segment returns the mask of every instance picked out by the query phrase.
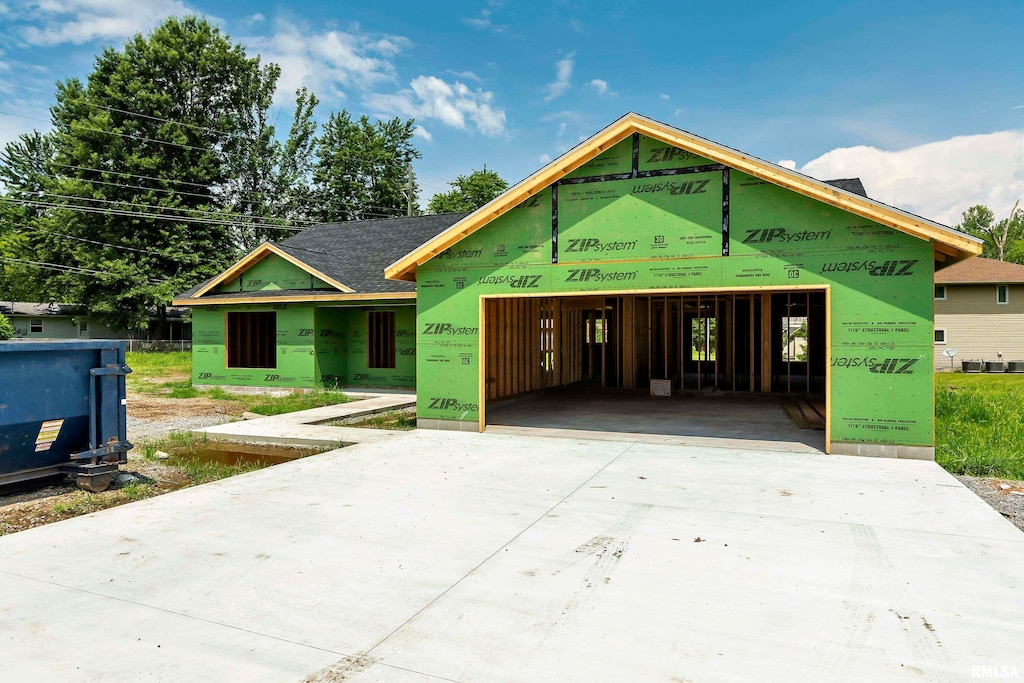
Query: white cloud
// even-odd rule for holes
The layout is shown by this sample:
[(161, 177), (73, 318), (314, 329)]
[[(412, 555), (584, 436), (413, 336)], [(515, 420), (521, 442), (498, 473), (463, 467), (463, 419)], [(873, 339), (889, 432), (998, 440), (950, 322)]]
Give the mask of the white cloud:
[(576, 52), (573, 52), (568, 55), (556, 63), (556, 80), (546, 86), (547, 94), (544, 98), (544, 101), (550, 101), (564, 94), (570, 88), (570, 81), (574, 65), (573, 62)]
[(278, 18), (274, 25), (274, 33), (269, 36), (255, 36), (242, 39), (252, 50), (259, 53), (264, 62), (274, 62), (280, 65), (282, 71), (275, 97), (281, 100), (289, 100), (296, 89), (306, 86), (327, 100), (344, 98), (347, 87), (363, 89), (385, 82), (395, 82), (396, 70), (389, 59), (410, 46), (410, 41), (406, 37), (360, 33), (357, 28), (350, 31), (328, 30), (319, 32), (309, 27)]
[(602, 79), (592, 79), (587, 85), (597, 92), (597, 94), (602, 95), (608, 94), (609, 90), (607, 82)]
[(998, 218), (1005, 217), (1016, 200), (1024, 195), (1024, 131), (1003, 131), (994, 133), (955, 137), (894, 151), (865, 146), (835, 149), (805, 164), (799, 171), (820, 179), (861, 177), (870, 197), (948, 225), (957, 225), (965, 208), (982, 203), (993, 210)]
[(797, 170), (797, 163), (793, 160), (779, 160), (778, 165), (784, 168), (792, 170)]
[(446, 73), (450, 74), (463, 81), (470, 80), (477, 82), (481, 82), (482, 78), (472, 71), (468, 71), (446, 70)]
[(506, 117), (504, 110), (493, 106), (493, 93), (479, 89), (474, 91), (458, 80), (451, 84), (435, 76), (419, 76), (410, 83), (410, 88), (394, 94), (372, 94), (363, 99), (366, 107), (386, 115), (400, 115), (419, 119), (435, 119), (448, 126), (467, 131), (470, 122), (484, 135), (495, 136), (504, 133)]
[(19, 18), (36, 24), (24, 28), (22, 36), (27, 43), (38, 46), (49, 46), (63, 44), (81, 44), (96, 40), (109, 41), (123, 39), (155, 27), (167, 17), (199, 13), (181, 0), (139, 0), (122, 2), (115, 0), (37, 0), (26, 4), (17, 12)]
[(417, 125), (414, 129), (414, 135), (423, 139), (428, 142), (432, 142), (432, 134), (428, 131), (422, 126)]
[(481, 30), (487, 30), (499, 33), (504, 33), (508, 27), (504, 25), (495, 24), (491, 18), (492, 12), (488, 9), (483, 9), (479, 17), (469, 18), (463, 18), (462, 21), (473, 28)]
[(666, 101), (670, 100), (670, 95), (665, 93), (661, 93), (659, 96), (661, 100)]
[(538, 158), (538, 162), (542, 164), (547, 164), (551, 161), (551, 157), (547, 154), (541, 154)]
[(249, 18), (249, 22), (254, 24), (259, 23), (265, 21), (266, 17), (261, 13), (257, 12)]

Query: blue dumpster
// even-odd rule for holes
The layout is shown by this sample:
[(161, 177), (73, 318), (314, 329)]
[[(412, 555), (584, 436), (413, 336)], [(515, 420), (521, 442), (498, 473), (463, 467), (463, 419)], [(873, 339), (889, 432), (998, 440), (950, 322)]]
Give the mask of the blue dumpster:
[(125, 362), (125, 342), (116, 340), (76, 340), (72, 341), (26, 341), (0, 342), (0, 486), (63, 474), (71, 474), (80, 487), (92, 491), (102, 491), (110, 484), (119, 464), (127, 462), (127, 454), (132, 446), (126, 439), (126, 375), (131, 372)]

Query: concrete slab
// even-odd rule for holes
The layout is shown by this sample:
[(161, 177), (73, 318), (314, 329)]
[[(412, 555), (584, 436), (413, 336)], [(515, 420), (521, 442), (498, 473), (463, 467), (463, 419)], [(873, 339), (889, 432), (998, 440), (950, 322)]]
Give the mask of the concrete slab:
[(702, 396), (676, 396), (669, 398), (655, 398), (641, 392), (604, 392), (569, 390), (524, 397), (487, 409), (487, 430), (495, 433), (596, 439), (679, 445), (749, 448), (785, 451), (824, 452), (824, 432), (798, 428), (776, 399), (733, 395), (712, 397)]
[(212, 440), (253, 442), (326, 447), (378, 442), (400, 435), (402, 431), (329, 426), (322, 423), (369, 415), (391, 410), (398, 410), (415, 406), (416, 399), (414, 393), (398, 390), (371, 394), (347, 392), (350, 398), (357, 399), (350, 402), (272, 416), (223, 424), (194, 430)]
[[(445, 432), (412, 432), (384, 442), (353, 447), (0, 538), (0, 659), (10, 680), (197, 680), (611, 680), (965, 680), (976, 667), (1024, 667), (1024, 594), (1021, 589), (1024, 535), (933, 463), (701, 447)], [(97, 634), (84, 657), (83, 634)]]

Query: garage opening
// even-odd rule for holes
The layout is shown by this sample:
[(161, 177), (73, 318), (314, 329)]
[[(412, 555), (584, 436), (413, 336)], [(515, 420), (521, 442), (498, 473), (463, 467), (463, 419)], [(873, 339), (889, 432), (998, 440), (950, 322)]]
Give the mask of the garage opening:
[[(487, 425), (708, 437), (797, 441), (820, 449), (824, 444), (827, 350), (826, 292), (806, 289), (793, 291), (516, 298), (486, 298), (484, 340), (485, 420)], [(652, 393), (668, 396), (655, 400)]]

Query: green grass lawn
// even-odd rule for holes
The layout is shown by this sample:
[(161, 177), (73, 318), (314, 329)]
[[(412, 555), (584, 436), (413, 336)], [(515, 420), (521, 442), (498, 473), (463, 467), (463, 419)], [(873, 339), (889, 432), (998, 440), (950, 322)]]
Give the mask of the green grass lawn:
[(936, 461), (953, 474), (1016, 479), (1024, 479), (1024, 375), (955, 374), (935, 374), (936, 447)]
[(169, 379), (163, 382), (151, 381), (179, 376), (191, 377), (191, 352), (140, 352), (128, 353), (126, 362), (133, 371), (128, 377), (129, 385), (135, 392), (168, 398), (186, 399), (200, 397), (233, 401), (239, 404), (241, 410), (269, 416), (343, 403), (350, 399), (340, 391), (318, 390), (310, 392), (293, 392), (283, 396), (274, 396), (254, 394), (235, 394), (216, 387), (205, 390), (195, 389), (190, 379)]
[[(126, 352), (126, 361), (128, 366), (132, 368), (135, 379), (146, 377), (150, 378), (159, 377), (164, 377), (181, 374), (191, 376), (192, 368), (192, 357), (190, 351), (173, 351), (169, 352)], [(129, 380), (133, 379), (133, 375), (129, 375)]]

